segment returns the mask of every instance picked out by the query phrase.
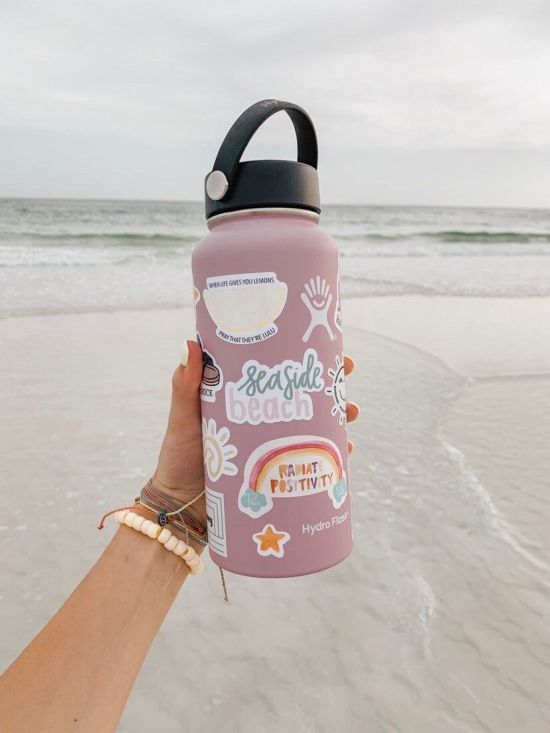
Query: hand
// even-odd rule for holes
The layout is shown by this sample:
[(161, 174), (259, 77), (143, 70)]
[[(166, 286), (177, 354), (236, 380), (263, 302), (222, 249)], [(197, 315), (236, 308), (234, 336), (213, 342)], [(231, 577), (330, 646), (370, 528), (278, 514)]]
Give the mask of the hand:
[[(202, 377), (203, 364), (201, 348), (196, 341), (187, 340), (188, 354), (187, 364), (178, 366), (172, 377), (172, 398), (167, 427), (160, 452), (157, 468), (153, 477), (153, 482), (156, 488), (184, 504), (192, 500), (205, 489), (199, 389)], [(205, 527), (207, 523), (205, 500), (204, 496), (189, 508)], [(346, 407), (346, 415), (348, 423), (356, 420), (359, 414), (359, 407), (355, 403), (348, 401)], [(355, 366), (353, 359), (344, 355), (344, 369), (346, 376), (352, 372)], [(353, 451), (353, 443), (348, 441), (348, 451)]]
[[(202, 377), (203, 368), (201, 347), (196, 341), (190, 340), (187, 343), (188, 351), (187, 364), (178, 366), (172, 376), (172, 397), (166, 432), (161, 447), (157, 468), (153, 476), (153, 483), (156, 488), (184, 504), (192, 500), (205, 489), (199, 389)], [(203, 526), (207, 526), (205, 497), (204, 496), (189, 508)]]

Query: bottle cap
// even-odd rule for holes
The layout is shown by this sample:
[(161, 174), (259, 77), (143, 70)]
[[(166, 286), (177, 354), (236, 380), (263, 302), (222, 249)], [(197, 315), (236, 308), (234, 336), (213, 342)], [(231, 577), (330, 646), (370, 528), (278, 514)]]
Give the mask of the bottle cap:
[[(292, 103), (276, 100), (263, 100), (249, 107), (235, 122), (228, 132), (219, 150), (212, 170), (205, 178), (205, 211), (207, 219), (223, 213), (246, 209), (279, 207), (304, 209), (320, 213), (319, 183), (317, 169), (318, 152), (316, 133), (309, 115), (300, 107)], [(285, 111), (291, 118), (297, 137), (297, 161), (279, 160), (257, 160), (241, 162), (240, 158), (253, 135), (265, 120), (278, 111)]]

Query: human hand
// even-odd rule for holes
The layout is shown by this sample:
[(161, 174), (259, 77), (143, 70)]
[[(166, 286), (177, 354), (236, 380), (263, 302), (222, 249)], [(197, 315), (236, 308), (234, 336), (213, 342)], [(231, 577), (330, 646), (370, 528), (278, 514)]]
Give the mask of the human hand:
[[(172, 396), (167, 428), (162, 444), (156, 470), (153, 476), (153, 485), (160, 491), (179, 501), (183, 505), (196, 498), (205, 488), (199, 388), (202, 378), (203, 367), (201, 346), (195, 341), (187, 340), (187, 358), (182, 357), (182, 363), (175, 370), (172, 377)], [(205, 497), (201, 498), (187, 510), (194, 514), (203, 526), (207, 525)]]
[[(199, 388), (201, 383), (203, 367), (201, 346), (190, 339), (187, 343), (188, 354), (187, 363), (177, 367), (172, 378), (172, 397), (167, 427), (160, 452), (157, 468), (153, 477), (154, 486), (160, 491), (179, 501), (183, 505), (197, 497), (205, 488)], [(187, 510), (192, 511), (204, 527), (207, 523), (205, 497), (201, 498)], [(356, 403), (348, 401), (346, 407), (347, 423), (356, 420), (359, 414), (359, 408)], [(344, 371), (347, 377), (354, 369), (355, 363), (351, 357), (344, 355)], [(348, 441), (348, 451), (353, 451), (353, 443)]]

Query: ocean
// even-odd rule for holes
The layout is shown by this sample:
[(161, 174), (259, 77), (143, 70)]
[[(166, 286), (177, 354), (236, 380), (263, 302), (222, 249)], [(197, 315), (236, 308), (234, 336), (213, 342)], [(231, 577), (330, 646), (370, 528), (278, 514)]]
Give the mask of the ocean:
[[(183, 202), (0, 199), (0, 316), (143, 309), (174, 307), (191, 303), (190, 257), (193, 246), (206, 232), (202, 204)], [(325, 206), (320, 224), (334, 236), (340, 248), (343, 297), (413, 294), (529, 297), (550, 294), (550, 210), (353, 206)]]

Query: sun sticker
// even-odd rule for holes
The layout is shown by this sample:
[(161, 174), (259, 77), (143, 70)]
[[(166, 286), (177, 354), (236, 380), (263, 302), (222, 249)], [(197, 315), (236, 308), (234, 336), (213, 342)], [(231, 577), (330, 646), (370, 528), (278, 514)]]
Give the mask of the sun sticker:
[(284, 555), (284, 545), (290, 540), (290, 534), (286, 532), (277, 530), (272, 524), (266, 524), (261, 532), (252, 535), (253, 539), (257, 546), (257, 553), (263, 557), (272, 556), (281, 559)]
[(346, 404), (345, 381), (344, 366), (343, 361), (338, 355), (335, 357), (336, 369), (327, 369), (327, 373), (330, 380), (330, 385), (325, 388), (325, 394), (333, 398), (333, 405), (331, 411), (331, 415), (338, 416), (339, 424), (343, 425), (346, 419)]
[(202, 424), (204, 464), (209, 479), (213, 482), (217, 482), (222, 475), (235, 476), (238, 470), (236, 465), (229, 460), (237, 455), (237, 448), (228, 442), (230, 437), (230, 430), (226, 427), (222, 427), (218, 430), (215, 420), (211, 417), (207, 422), (206, 418), (202, 418)]

